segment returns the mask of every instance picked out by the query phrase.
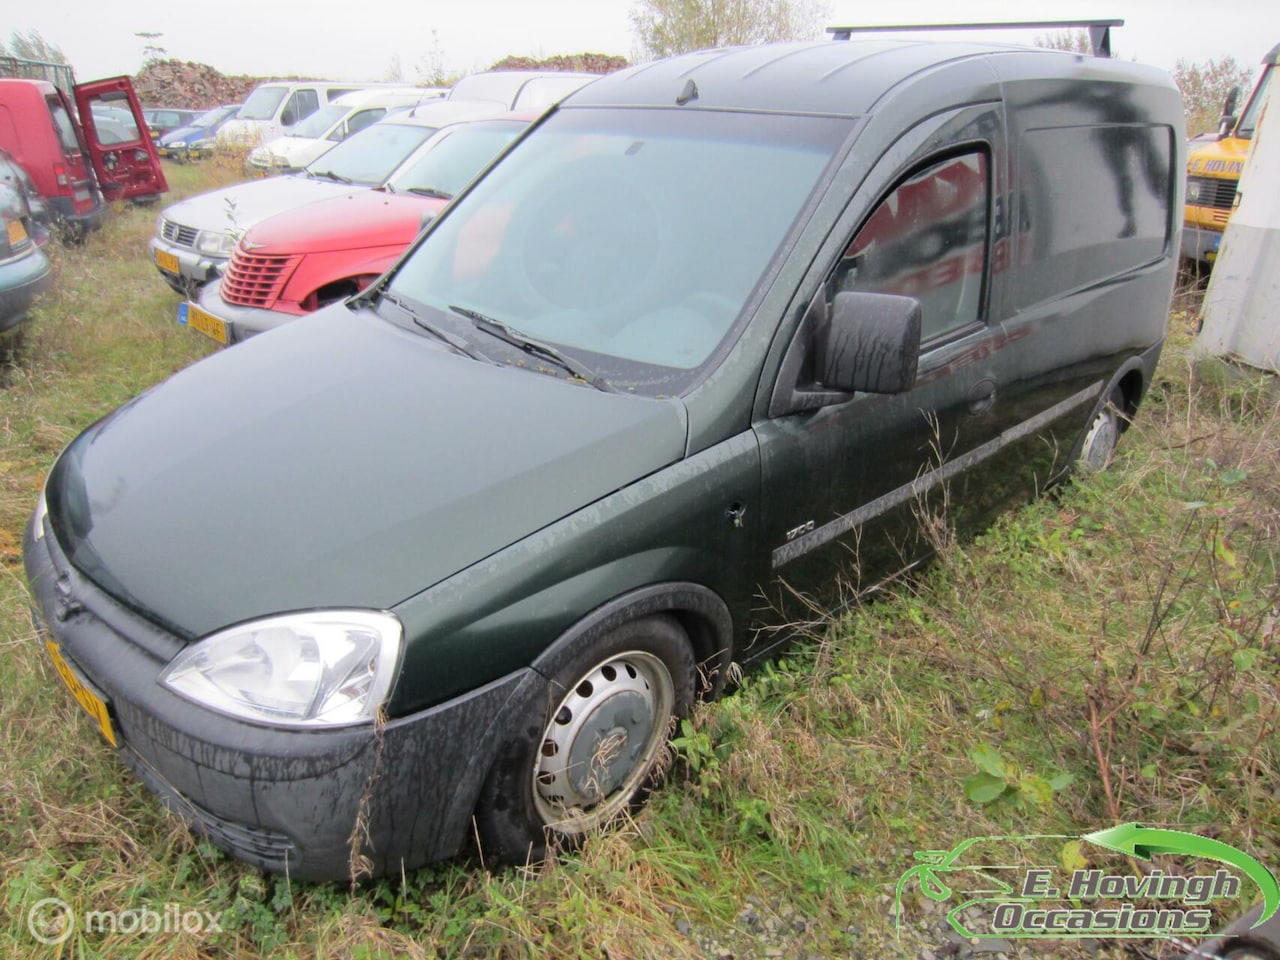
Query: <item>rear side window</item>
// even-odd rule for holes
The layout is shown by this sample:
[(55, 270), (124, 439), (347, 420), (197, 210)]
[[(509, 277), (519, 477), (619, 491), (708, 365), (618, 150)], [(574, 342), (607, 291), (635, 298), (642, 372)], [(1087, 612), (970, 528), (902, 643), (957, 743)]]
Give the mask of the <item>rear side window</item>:
[(345, 132), (337, 135), (334, 139), (339, 139), (363, 129), (383, 117), (387, 110), (381, 107), (377, 107), (355, 113), (348, 121)]
[(837, 267), (832, 293), (855, 290), (915, 297), (922, 304), (922, 339), (928, 340), (975, 323), (981, 316), (989, 215), (989, 179), (986, 153), (976, 151), (929, 164), (903, 180), (881, 201), (850, 242)]
[(281, 116), (282, 125), (291, 126), (299, 121), (308, 117), (317, 111), (319, 107), (319, 97), (315, 90), (308, 89), (302, 89), (295, 92), (286, 106)]
[(1016, 302), (1021, 308), (1116, 276), (1162, 257), (1174, 227), (1171, 212), (1175, 182), (1172, 169), (1173, 135), (1172, 128), (1134, 123), (1029, 130), (1022, 138), (1018, 192)]
[(79, 153), (80, 149), (78, 140), (74, 126), (68, 113), (61, 101), (56, 97), (51, 96), (46, 98), (47, 105), (55, 126), (61, 147), (65, 153)]

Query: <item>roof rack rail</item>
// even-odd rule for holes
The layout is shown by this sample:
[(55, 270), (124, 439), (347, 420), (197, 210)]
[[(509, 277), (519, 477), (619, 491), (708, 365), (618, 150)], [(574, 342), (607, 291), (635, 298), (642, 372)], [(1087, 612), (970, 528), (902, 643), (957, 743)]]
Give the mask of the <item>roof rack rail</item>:
[(1094, 57), (1111, 58), (1110, 28), (1124, 25), (1124, 19), (1093, 19), (1084, 20), (965, 23), (843, 26), (831, 26), (826, 29), (837, 40), (849, 40), (853, 32), (904, 32), (926, 30), (971, 30), (1084, 28), (1088, 30), (1091, 52)]

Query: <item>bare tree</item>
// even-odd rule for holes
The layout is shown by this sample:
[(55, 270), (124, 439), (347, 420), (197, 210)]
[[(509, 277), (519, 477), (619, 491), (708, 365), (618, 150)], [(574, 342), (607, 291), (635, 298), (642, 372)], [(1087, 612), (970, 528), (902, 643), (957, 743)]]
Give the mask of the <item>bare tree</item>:
[(8, 55), (21, 59), (64, 64), (68, 62), (64, 53), (57, 45), (45, 40), (36, 29), (24, 31), (15, 31), (10, 34), (7, 46), (0, 41), (0, 55)]
[(1088, 33), (1084, 30), (1062, 30), (1036, 36), (1033, 42), (1036, 47), (1083, 54), (1088, 54), (1092, 51)]
[(163, 32), (151, 31), (137, 31), (134, 35), (143, 41), (142, 56), (144, 68), (165, 58), (167, 52), (166, 48), (160, 45), (158, 41), (163, 36)]
[(649, 56), (656, 58), (699, 49), (787, 40), (813, 38), (820, 35), (826, 15), (826, 4), (820, 0), (636, 0), (630, 11), (630, 18), (642, 49)]
[(1242, 110), (1252, 84), (1252, 71), (1239, 64), (1232, 55), (1200, 62), (1191, 62), (1181, 59), (1176, 62), (1173, 77), (1182, 95), (1187, 121), (1187, 134), (1193, 135), (1214, 130), (1217, 126), (1226, 97), (1233, 86), (1242, 87), (1242, 97), (1237, 108)]

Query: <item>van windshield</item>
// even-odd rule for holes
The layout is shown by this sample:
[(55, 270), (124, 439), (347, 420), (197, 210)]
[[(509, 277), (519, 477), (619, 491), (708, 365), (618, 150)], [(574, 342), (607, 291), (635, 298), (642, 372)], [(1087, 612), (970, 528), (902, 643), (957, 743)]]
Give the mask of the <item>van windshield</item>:
[(286, 87), (278, 86), (260, 87), (249, 96), (237, 114), (237, 118), (252, 120), (265, 120), (273, 117), (288, 91)]
[(1265, 92), (1271, 77), (1277, 68), (1268, 65), (1237, 126), (1236, 136), (1241, 139), (1252, 139), (1256, 129), (1262, 104), (1265, 98)]
[[(465, 336), (477, 333), (465, 318), (488, 317), (570, 355), (617, 387), (651, 395), (684, 392), (727, 350), (739, 328), (745, 306), (848, 130), (847, 120), (702, 111), (573, 109), (554, 113), (447, 212), (393, 276), (387, 290), (434, 324), (450, 324)], [(502, 350), (482, 334), (470, 337), (483, 352)]]
[(286, 133), (286, 136), (313, 139), (320, 139), (336, 123), (340, 120), (349, 112), (349, 108), (339, 105), (329, 105), (318, 110), (310, 116), (298, 123)]

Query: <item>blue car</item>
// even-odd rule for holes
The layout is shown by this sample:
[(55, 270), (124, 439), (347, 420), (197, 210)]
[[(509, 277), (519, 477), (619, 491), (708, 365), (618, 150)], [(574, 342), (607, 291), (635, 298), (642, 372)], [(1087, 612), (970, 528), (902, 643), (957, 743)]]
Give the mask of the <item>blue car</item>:
[(239, 109), (239, 103), (213, 108), (200, 115), (189, 125), (172, 130), (161, 137), (156, 148), (160, 157), (182, 162), (210, 155), (213, 151), (215, 134), (222, 125), (235, 116)]

